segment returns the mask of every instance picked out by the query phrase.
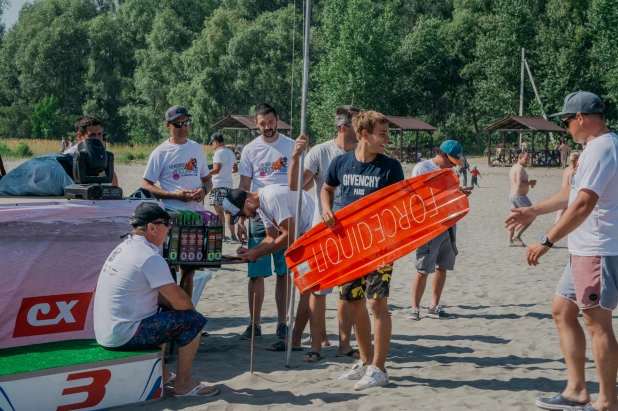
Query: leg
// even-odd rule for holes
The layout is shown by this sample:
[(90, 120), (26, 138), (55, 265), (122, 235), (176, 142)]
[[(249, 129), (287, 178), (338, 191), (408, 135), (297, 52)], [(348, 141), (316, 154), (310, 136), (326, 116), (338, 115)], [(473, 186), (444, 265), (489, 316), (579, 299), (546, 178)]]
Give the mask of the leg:
[(339, 300), (337, 312), (338, 312), (339, 334), (339, 348), (338, 353), (342, 354), (346, 354), (352, 350), (351, 343), (351, 336), (353, 324), (352, 314), (349, 305), (344, 301)]
[(600, 391), (597, 400), (593, 403), (593, 407), (598, 410), (609, 410), (613, 411), (618, 410), (618, 403), (616, 389), (616, 384), (618, 368), (618, 346), (612, 325), (612, 311), (599, 307), (582, 310), (585, 324), (591, 338), (592, 348), (594, 360), (599, 380)]
[(370, 299), (370, 305), (374, 320), (374, 340), (375, 344), (374, 355), (372, 365), (379, 367), (381, 371), (385, 372), (385, 363), (390, 344), (392, 329), (392, 324), (391, 317), (388, 310), (387, 298), (380, 298), (376, 299)]
[(181, 277), (181, 281), (183, 284), (183, 288), (189, 297), (190, 298), (192, 297), (193, 287), (193, 279), (195, 272), (195, 270), (186, 268), (181, 266), (180, 271)]
[(530, 226), (530, 224), (529, 224), (527, 225), (526, 225), (519, 231), (515, 234), (515, 236), (514, 240), (517, 241), (521, 242), (524, 247), (526, 245), (523, 245), (523, 241), (521, 240), (521, 236)]
[(290, 299), (291, 293), (291, 287), (289, 287), (291, 281), (288, 275), (276, 275), (276, 280), (275, 299), (277, 308), (277, 312), (278, 324), (285, 323), (287, 315), (287, 305)]
[[(249, 278), (248, 289), (248, 296), (249, 310), (252, 323), (259, 327), (261, 318), (261, 310), (264, 298), (264, 277), (263, 276), (259, 277), (255, 277)], [(256, 299), (255, 306), (255, 311), (252, 315), (254, 294)]]
[(412, 309), (418, 308), (422, 299), (426, 286), (428, 274), (417, 272), (415, 277), (413, 281), (412, 292)]
[(227, 223), (230, 234), (230, 237), (234, 236), (236, 231), (235, 232), (235, 228), (233, 224), (231, 224), (230, 215), (231, 214), (223, 213), (225, 214), (225, 218)]
[(364, 364), (372, 364), (373, 360), (371, 340), (371, 324), (368, 312), (367, 310), (366, 299), (362, 299), (353, 301), (345, 301), (349, 306), (353, 321), (354, 330), (359, 348), (360, 354), (360, 358)]
[(165, 364), (165, 354), (166, 344), (162, 344), (161, 346), (162, 354), (162, 359), (161, 365), (162, 363), (162, 369), (163, 381), (166, 381), (171, 375), (171, 373), (167, 368)]
[[(199, 334), (187, 345), (178, 349), (178, 359), (177, 376), (174, 384), (173, 391), (176, 394), (186, 394), (199, 384), (199, 383), (191, 378), (191, 369), (192, 363), (200, 343), (200, 335)], [(198, 395), (205, 395), (213, 392), (218, 389), (214, 386), (210, 386), (198, 391)]]
[(301, 346), (302, 335), (308, 323), (310, 323), (311, 313), (310, 302), (312, 294), (301, 294), (299, 300), (296, 316), (296, 318), (292, 334), (292, 347), (296, 348)]
[[(311, 343), (311, 352), (321, 353), (323, 337), (325, 332), (326, 295), (320, 295), (310, 294), (309, 305), (310, 321)], [(304, 361), (313, 362), (315, 358), (310, 358), (306, 355)], [(318, 361), (316, 357), (314, 361)]]
[(447, 271), (442, 269), (436, 268), (432, 281), (432, 298), (430, 307), (434, 307), (439, 304), (440, 299), (446, 280)]
[(567, 368), (567, 386), (563, 392), (563, 396), (572, 401), (580, 403), (587, 403), (590, 398), (586, 385), (585, 374), (585, 360), (586, 342), (584, 332), (578, 320), (579, 309), (574, 302), (560, 296), (556, 295), (553, 300), (552, 313), (558, 332), (561, 346)]
[[(226, 219), (224, 210), (222, 205), (214, 205), (214, 207), (215, 211), (219, 218), (222, 223), (222, 231), (223, 229), (222, 235), (225, 236), (226, 230), (226, 225), (223, 223)], [(230, 231), (230, 235), (234, 233), (233, 231)]]

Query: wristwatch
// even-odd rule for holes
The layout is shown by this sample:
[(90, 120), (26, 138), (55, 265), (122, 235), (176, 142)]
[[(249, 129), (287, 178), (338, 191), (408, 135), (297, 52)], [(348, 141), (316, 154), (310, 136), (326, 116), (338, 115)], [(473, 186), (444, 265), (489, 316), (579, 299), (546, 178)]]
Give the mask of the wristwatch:
[(202, 188), (204, 191), (206, 195), (207, 193), (207, 189), (203, 186), (199, 187)]
[(539, 240), (541, 245), (546, 246), (550, 248), (553, 247), (554, 244), (553, 243), (549, 241), (548, 237), (546, 235), (542, 235)]

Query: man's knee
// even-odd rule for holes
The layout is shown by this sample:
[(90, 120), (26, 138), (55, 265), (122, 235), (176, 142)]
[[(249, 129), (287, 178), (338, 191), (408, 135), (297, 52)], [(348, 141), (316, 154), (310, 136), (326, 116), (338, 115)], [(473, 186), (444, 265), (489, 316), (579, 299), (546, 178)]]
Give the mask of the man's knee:
[(374, 315), (378, 315), (386, 313), (388, 313), (388, 309), (387, 298), (379, 298), (375, 299), (370, 299), (369, 302), (370, 307)]
[(552, 306), (552, 316), (554, 320), (557, 324), (568, 322), (577, 321), (577, 317), (579, 312), (579, 309), (576, 304), (571, 301), (561, 297), (557, 296), (554, 299)]
[(598, 334), (613, 334), (612, 327), (612, 311), (607, 310), (600, 307), (596, 307), (594, 308), (582, 310), (584, 323), (592, 338), (593, 337)]
[(250, 277), (249, 280), (250, 284), (255, 285), (260, 285), (264, 283), (264, 278), (263, 276), (259, 276), (257, 277)]

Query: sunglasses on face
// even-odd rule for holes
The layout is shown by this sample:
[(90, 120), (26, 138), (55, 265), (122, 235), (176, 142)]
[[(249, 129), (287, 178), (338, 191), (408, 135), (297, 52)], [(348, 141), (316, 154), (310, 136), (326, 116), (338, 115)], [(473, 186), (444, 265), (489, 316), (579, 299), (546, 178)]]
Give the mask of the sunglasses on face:
[(174, 122), (169, 124), (173, 125), (175, 128), (179, 129), (184, 126), (187, 127), (189, 127), (191, 123), (191, 121), (189, 120), (187, 120), (183, 122)]
[(564, 127), (568, 129), (570, 121), (568, 121), (576, 117), (577, 114), (571, 114), (567, 116), (562, 118), (561, 121)]
[(152, 224), (159, 225), (163, 224), (164, 225), (167, 227), (170, 227), (171, 225), (170, 220), (160, 220), (162, 221), (157, 221), (151, 222)]

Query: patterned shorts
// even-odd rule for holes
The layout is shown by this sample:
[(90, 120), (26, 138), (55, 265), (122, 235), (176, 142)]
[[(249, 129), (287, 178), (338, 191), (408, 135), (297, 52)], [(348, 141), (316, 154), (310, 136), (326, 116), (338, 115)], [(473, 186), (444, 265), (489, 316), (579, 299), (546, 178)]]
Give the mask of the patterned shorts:
[(210, 193), (209, 196), (209, 205), (211, 206), (218, 205), (222, 205), (223, 201), (227, 194), (229, 190), (232, 190), (230, 188), (224, 187), (221, 187), (217, 188), (213, 188)]
[(392, 263), (390, 265), (352, 281), (339, 286), (339, 299), (345, 301), (356, 301), (368, 298), (372, 299), (387, 298), (389, 294), (390, 285), (393, 268)]
[(183, 310), (181, 311), (167, 311), (155, 314), (152, 316), (142, 320), (135, 334), (129, 342), (114, 349), (121, 350), (150, 349), (157, 348), (166, 343), (176, 340), (179, 347), (183, 347), (189, 344), (201, 331), (208, 321), (203, 315), (193, 310)]

